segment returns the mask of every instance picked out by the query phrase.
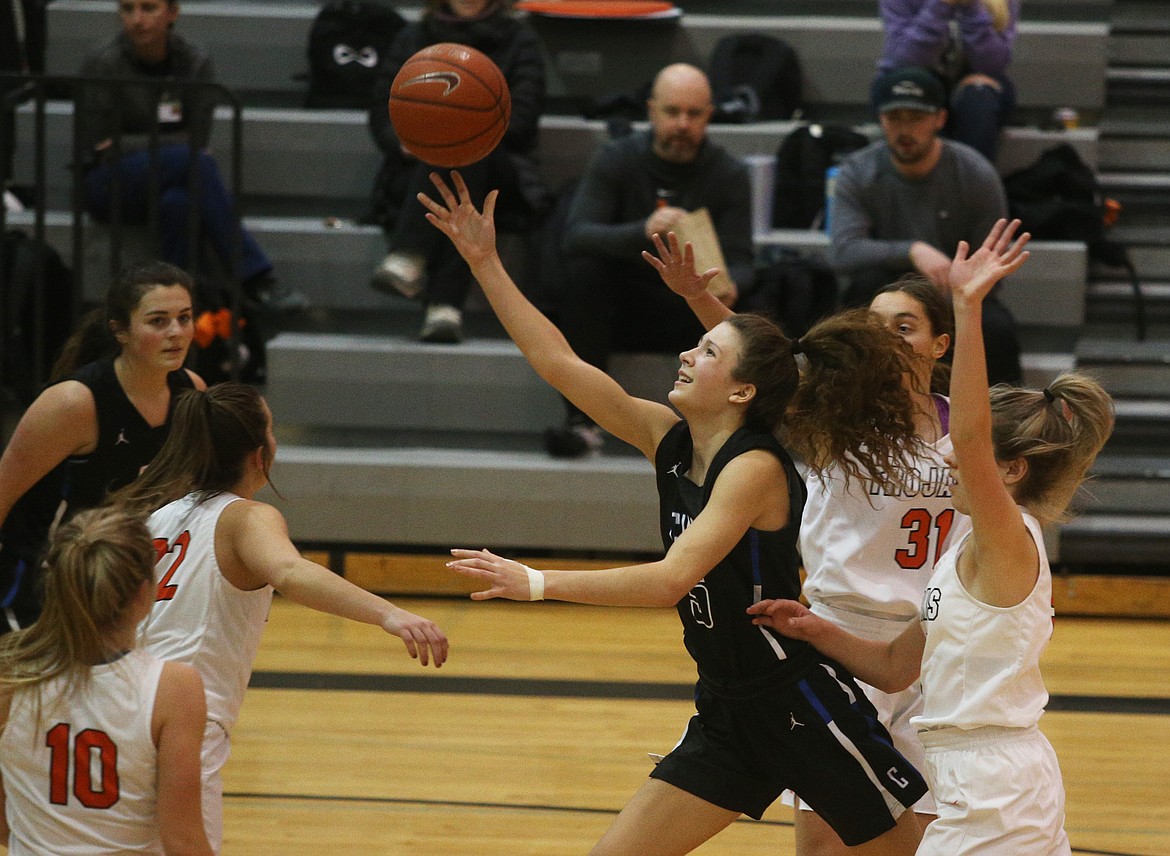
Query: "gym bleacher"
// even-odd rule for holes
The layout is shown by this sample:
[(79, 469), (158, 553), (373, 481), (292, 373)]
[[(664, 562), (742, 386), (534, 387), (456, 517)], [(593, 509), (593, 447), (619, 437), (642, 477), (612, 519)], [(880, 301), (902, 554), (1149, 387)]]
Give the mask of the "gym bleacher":
[[(656, 497), (650, 465), (610, 439), (600, 457), (566, 461), (545, 456), (539, 435), (562, 416), (559, 398), (538, 379), (481, 304), (470, 311), (468, 340), (458, 345), (422, 345), (413, 338), (422, 311), (413, 303), (373, 292), (366, 282), (386, 248), (379, 229), (357, 223), (380, 159), (360, 110), (302, 110), (307, 33), (318, 6), (311, 2), (185, 2), (178, 27), (212, 53), (220, 79), (243, 99), (242, 205), (249, 227), (273, 258), (278, 276), (306, 294), (320, 311), (315, 329), (285, 330), (270, 343), (267, 393), (282, 441), (273, 478), (281, 494), (267, 497), (284, 512), (297, 543), (330, 552), (336, 569), (358, 553), (413, 554), (438, 567), (451, 546), (485, 546), (514, 553), (587, 557), (648, 556), (658, 552)], [(1170, 129), (1131, 111), (1110, 125), (1114, 56), (1128, 49), (1131, 64), (1144, 62), (1140, 48), (1117, 42), (1110, 23), (1121, 4), (1098, 0), (1038, 1), (1026, 5), (1011, 69), (1021, 100), (1014, 124), (1006, 129), (998, 168), (1005, 174), (1034, 161), (1045, 148), (1069, 141), (1092, 167), (1113, 173), (1137, 219), (1121, 228), (1147, 289), (1150, 336), (1134, 343), (1131, 295), (1111, 272), (1091, 268), (1083, 243), (1036, 242), (1033, 260), (1005, 286), (1005, 299), (1022, 327), (1027, 383), (1040, 384), (1073, 365), (1093, 369), (1118, 399), (1118, 429), (1079, 504), (1085, 513), (1064, 525), (1052, 543), (1065, 609), (1170, 615), (1155, 587), (1170, 580), (1170, 445), (1170, 354), (1164, 326), (1170, 277), (1164, 210)], [(855, 0), (681, 0), (682, 16), (671, 23), (532, 19), (546, 52), (552, 110), (541, 122), (541, 165), (552, 188), (577, 175), (606, 133), (604, 121), (582, 118), (581, 106), (606, 93), (634, 92), (664, 63), (683, 59), (702, 66), (719, 36), (745, 29), (778, 35), (798, 50), (804, 74), (804, 121), (845, 122), (877, 135), (865, 103), (882, 36), (875, 3)], [(712, 126), (711, 137), (752, 165), (757, 247), (823, 253), (823, 232), (770, 229), (771, 164), (781, 140), (796, 121)], [(54, 0), (49, 7), (48, 73), (74, 74), (88, 44), (117, 26), (113, 0)], [(48, 239), (64, 249), (70, 241), (68, 160), (73, 106), (54, 101), (46, 114)], [(634, 354), (619, 358), (613, 372), (634, 393), (664, 399), (677, 365), (675, 359)], [(90, 232), (85, 295), (92, 300), (103, 293), (101, 252)], [(380, 590), (417, 592), (417, 585), (397, 577), (408, 565), (390, 563), (367, 584)], [(1080, 128), (1055, 128), (1051, 116), (1061, 106), (1078, 110)], [(1127, 599), (1112, 586), (1073, 585), (1105, 573), (1126, 581)], [(16, 180), (33, 174), (33, 151), (17, 146)], [(17, 115), (17, 140), (32, 139), (33, 114), (26, 108)], [(213, 149), (227, 148), (226, 112), (216, 126)], [(1165, 0), (1129, 0), (1130, 6), (1167, 8)], [(428, 590), (446, 590), (441, 577), (431, 574)]]

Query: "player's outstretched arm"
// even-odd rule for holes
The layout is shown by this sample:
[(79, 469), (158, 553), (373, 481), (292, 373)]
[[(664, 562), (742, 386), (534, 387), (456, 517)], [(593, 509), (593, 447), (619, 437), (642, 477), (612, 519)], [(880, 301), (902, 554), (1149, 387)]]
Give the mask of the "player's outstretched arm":
[(661, 438), (678, 419), (669, 407), (629, 396), (608, 374), (579, 359), (557, 327), (525, 297), (508, 274), (497, 252), (494, 209), (498, 191), (488, 192), (482, 212), (475, 208), (466, 185), (459, 173), (452, 171), (450, 188), (437, 173), (430, 174), (441, 201), (436, 201), (421, 193), (418, 198), (427, 210), (427, 219), (450, 239), (469, 266), (507, 332), (539, 375), (608, 431), (639, 449), (651, 460)]
[(961, 241), (952, 264), (950, 284), (953, 296), (956, 331), (950, 391), (952, 413), (950, 427), (958, 478), (966, 497), (972, 530), (966, 553), (979, 573), (970, 581), (971, 593), (991, 605), (1007, 607), (1019, 603), (1033, 590), (1039, 570), (1038, 550), (1005, 480), (1022, 478), (1027, 469), (1023, 460), (999, 461), (995, 457), (982, 324), (982, 303), (998, 281), (1021, 266), (1027, 258), (1028, 232), (1015, 239), (1019, 221), (999, 220), (978, 250), (969, 254), (967, 244)]
[(217, 555), (225, 576), (240, 588), (256, 588), (267, 583), (294, 602), (313, 609), (379, 627), (402, 640), (410, 656), (425, 666), (432, 662), (438, 668), (448, 659), (448, 640), (442, 630), (432, 621), (409, 612), (349, 582), (326, 568), (304, 558), (289, 539), (286, 522), (278, 510), (265, 503), (243, 501), (230, 504), (222, 513), (216, 532)]
[(675, 540), (661, 560), (630, 566), (587, 571), (571, 570), (535, 570), (486, 550), (451, 550), (454, 559), (447, 566), (454, 571), (479, 581), (483, 588), (470, 596), (476, 600), (499, 598), (518, 600), (548, 599), (604, 606), (673, 607), (737, 545), (749, 528), (776, 529), (788, 518), (789, 508), (785, 474), (779, 461), (767, 451), (753, 450), (733, 459), (720, 475), (705, 508)]
[(823, 654), (842, 664), (856, 677), (886, 692), (897, 692), (909, 686), (919, 675), (925, 638), (919, 623), (915, 622), (893, 642), (884, 643), (863, 639), (814, 614), (799, 602), (792, 600), (768, 599), (752, 605), (747, 610), (754, 624), (768, 627), (785, 636), (807, 642)]

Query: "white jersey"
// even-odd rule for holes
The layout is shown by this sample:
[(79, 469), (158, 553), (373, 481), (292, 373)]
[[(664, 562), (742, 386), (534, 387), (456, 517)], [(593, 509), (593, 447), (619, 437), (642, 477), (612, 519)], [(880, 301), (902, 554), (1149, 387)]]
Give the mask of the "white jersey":
[(157, 819), (157, 751), (151, 735), (151, 720), (163, 663), (141, 650), (133, 650), (116, 662), (92, 667), (87, 689), (63, 700), (64, 679), (56, 678), (41, 684), (41, 717), (37, 722), (36, 690), (18, 689), (13, 695), (7, 724), (0, 739), (0, 764), (6, 801), (10, 856), (93, 856), (97, 854), (163, 854)]
[(1039, 522), (1024, 511), (1024, 521), (1037, 546), (1040, 567), (1035, 587), (1021, 603), (1005, 609), (982, 603), (966, 591), (957, 574), (957, 563), (969, 537), (964, 535), (944, 554), (923, 596), (922, 617), (926, 638), (921, 677), (925, 706), (922, 715), (912, 720), (919, 730), (946, 728), (974, 729), (987, 726), (1026, 727), (1037, 724), (1048, 700), (1039, 665), (1040, 657), (1051, 636), (1053, 612), (1051, 576)]
[[(819, 478), (811, 469), (806, 476), (808, 494), (800, 529), (800, 549), (807, 576), (802, 592), (815, 609), (820, 604), (839, 610), (904, 622), (917, 617), (922, 592), (934, 569), (955, 516), (952, 505), (949, 469), (943, 459), (953, 448), (949, 434), (925, 447), (905, 492), (863, 480), (852, 480), (847, 491), (844, 475), (836, 464), (826, 469)], [(937, 406), (944, 417), (949, 403), (941, 396), (935, 396)]]
[(160, 558), (155, 567), (156, 601), (140, 629), (142, 644), (150, 653), (165, 660), (189, 663), (200, 673), (204, 682), (209, 719), (229, 732), (237, 719), (271, 603), (273, 590), (269, 585), (249, 592), (237, 588), (222, 575), (215, 553), (215, 531), (222, 511), (241, 497), (224, 492), (200, 503), (193, 493), (156, 511), (147, 522)]

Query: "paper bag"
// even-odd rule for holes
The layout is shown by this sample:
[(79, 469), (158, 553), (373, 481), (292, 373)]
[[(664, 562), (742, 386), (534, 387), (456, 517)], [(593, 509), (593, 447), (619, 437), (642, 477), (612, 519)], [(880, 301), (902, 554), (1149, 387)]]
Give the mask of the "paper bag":
[(693, 245), (696, 272), (701, 273), (712, 268), (720, 268), (720, 273), (709, 282), (708, 290), (720, 300), (724, 300), (735, 292), (735, 287), (727, 272), (726, 265), (718, 237), (708, 210), (702, 207), (688, 214), (672, 227), (679, 240), (680, 248), (689, 242)]

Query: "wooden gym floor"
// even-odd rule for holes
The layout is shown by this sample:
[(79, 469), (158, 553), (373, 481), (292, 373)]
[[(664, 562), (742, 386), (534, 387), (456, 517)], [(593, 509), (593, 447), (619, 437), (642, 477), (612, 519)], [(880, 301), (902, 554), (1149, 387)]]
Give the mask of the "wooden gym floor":
[[(419, 668), (396, 638), (276, 599), (226, 769), (226, 856), (299, 853), (487, 856), (585, 854), (644, 778), (651, 765), (646, 753), (669, 751), (690, 715), (693, 666), (683, 649), (674, 611), (611, 609), (551, 603), (475, 602), (452, 598), (399, 598), (402, 606), (437, 620), (452, 640), (450, 662), (440, 670)], [(1059, 753), (1068, 793), (1068, 829), (1075, 854), (1166, 856), (1170, 846), (1170, 621), (1060, 617), (1044, 663), (1052, 704), (1041, 725)], [(740, 821), (697, 851), (705, 856), (787, 856), (794, 851), (789, 809), (774, 805), (762, 822)]]

